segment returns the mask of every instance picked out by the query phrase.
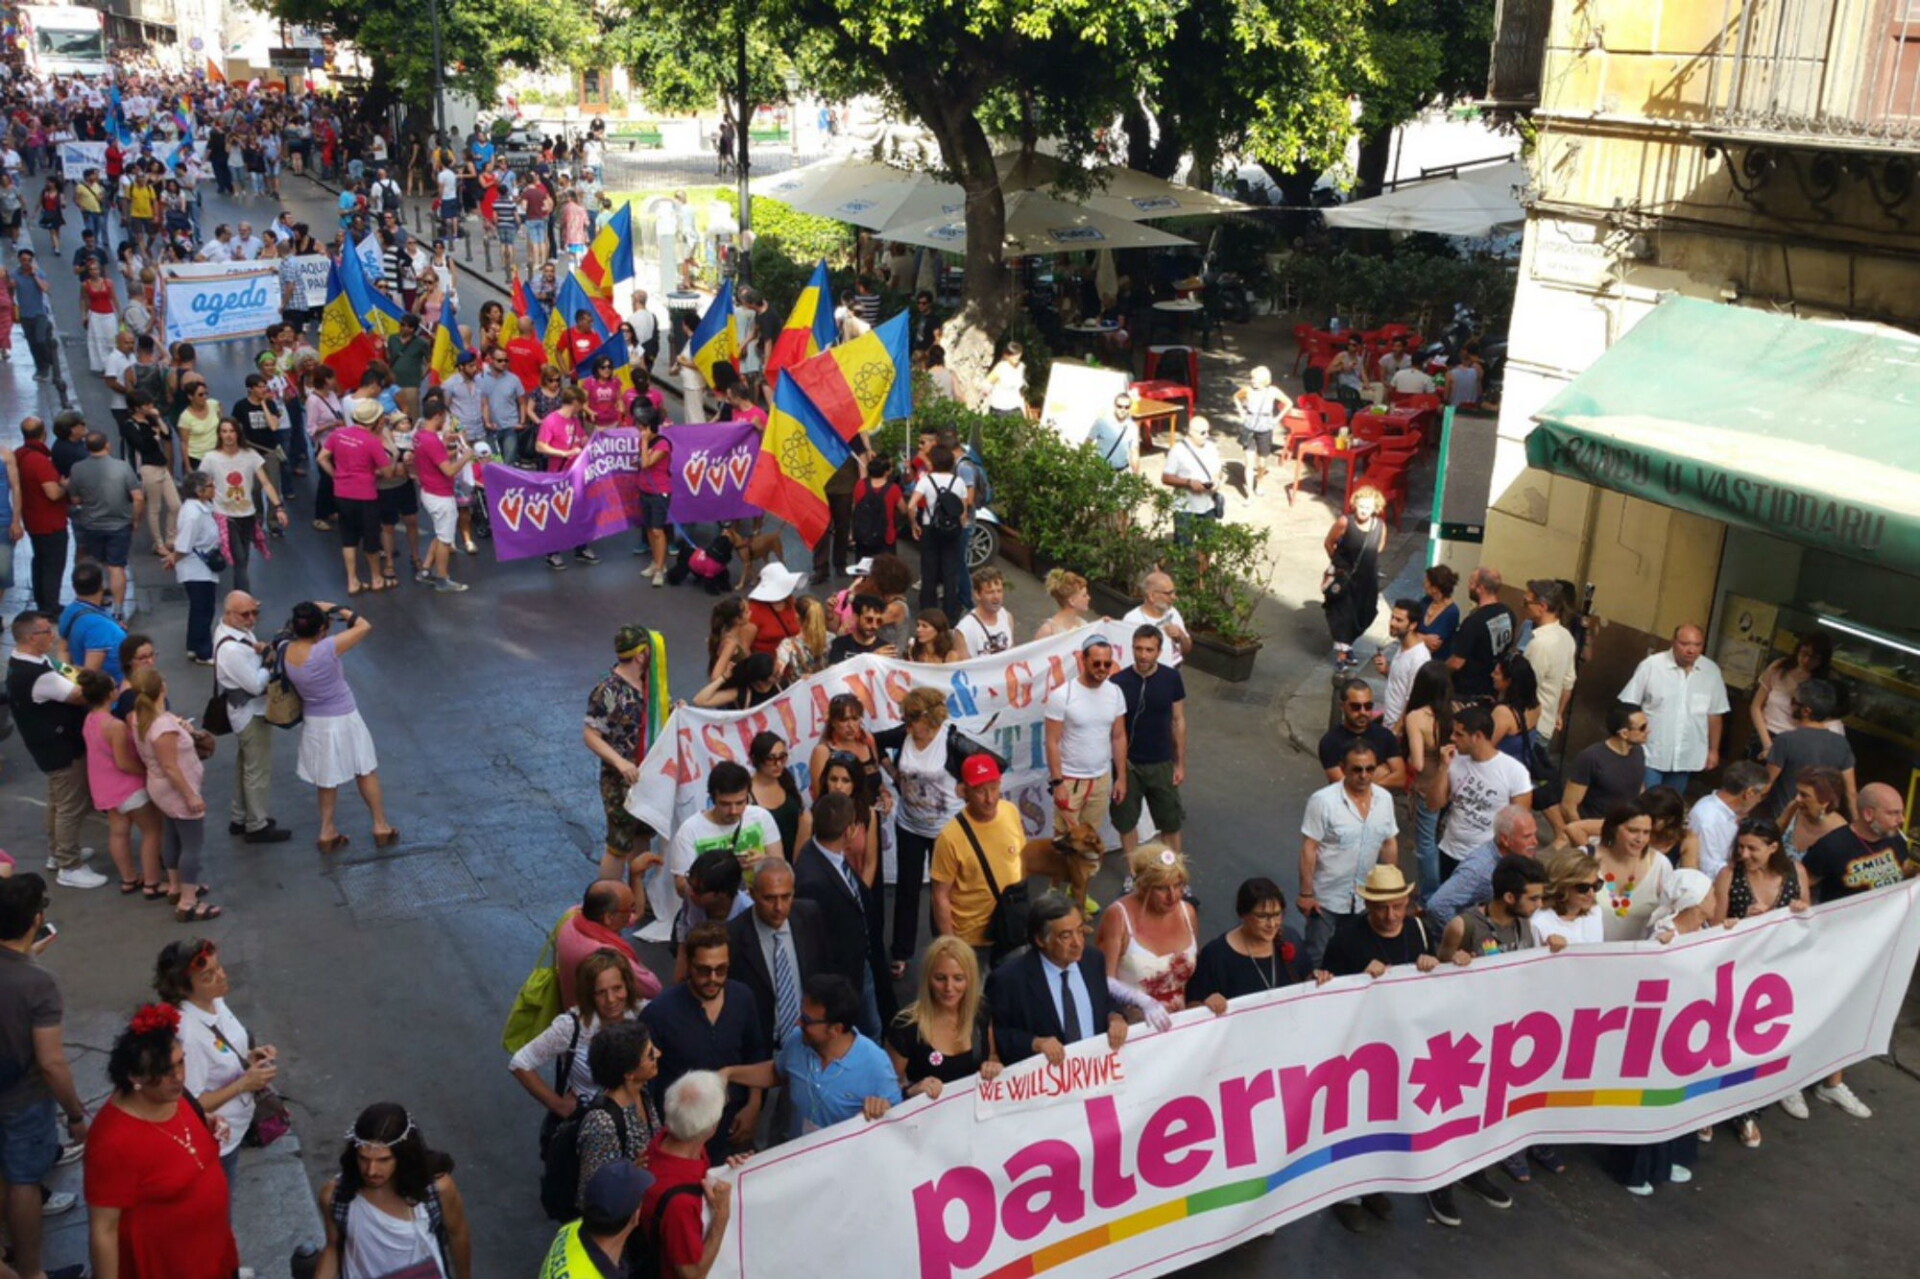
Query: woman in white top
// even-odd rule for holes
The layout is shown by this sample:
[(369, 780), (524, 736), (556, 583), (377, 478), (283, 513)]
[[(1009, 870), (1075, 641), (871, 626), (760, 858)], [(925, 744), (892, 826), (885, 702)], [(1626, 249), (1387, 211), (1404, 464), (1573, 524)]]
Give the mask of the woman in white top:
[(207, 554), (220, 550), (221, 534), (212, 506), (215, 485), (211, 473), (196, 470), (186, 477), (174, 542), (163, 557), (163, 564), (172, 570), (188, 597), (187, 646), (191, 660), (200, 665), (212, 666), (214, 603), (218, 576), (206, 561)]
[(379, 1279), (401, 1273), (437, 1276), (441, 1279), (473, 1279), (471, 1243), (463, 1201), (452, 1176), (453, 1159), (427, 1147), (418, 1126), (402, 1105), (379, 1102), (363, 1110), (349, 1132), (340, 1160), (341, 1173), (321, 1189), (320, 1206), (326, 1229), (326, 1245), (315, 1272), (318, 1279)]
[(1268, 462), (1274, 451), (1276, 427), (1284, 414), (1294, 408), (1291, 399), (1272, 383), (1270, 370), (1263, 365), (1251, 370), (1249, 384), (1236, 390), (1233, 397), (1234, 403), (1241, 415), (1243, 450), (1256, 461), (1250, 492), (1258, 494), (1261, 482), (1268, 473)]
[(1535, 945), (1546, 946), (1554, 936), (1564, 936), (1571, 945), (1597, 943), (1605, 941), (1603, 915), (1599, 900), (1602, 883), (1597, 859), (1579, 849), (1565, 849), (1555, 854), (1547, 863), (1549, 882), (1545, 903), (1529, 919)]
[[(1793, 694), (1809, 679), (1830, 679), (1832, 643), (1824, 634), (1811, 634), (1799, 641), (1792, 658), (1777, 659), (1766, 667), (1756, 685), (1749, 712), (1760, 758), (1764, 760), (1775, 736), (1799, 727), (1792, 715)], [(1824, 726), (1844, 736), (1844, 725), (1836, 720)]]
[(225, 1003), (231, 984), (213, 941), (200, 939), (169, 943), (160, 953), (153, 985), (160, 997), (182, 1010), (179, 1036), (184, 1052), (186, 1087), (209, 1116), (226, 1120), (228, 1127), (219, 1155), (231, 1179), (238, 1160), (238, 1150), (254, 1121), (258, 1095), (272, 1084), (277, 1075), (277, 1050), (271, 1045), (252, 1046), (249, 1033)]
[(1127, 858), (1132, 891), (1102, 915), (1096, 940), (1107, 961), (1107, 970), (1120, 982), (1137, 989), (1172, 1013), (1185, 1008), (1185, 988), (1196, 969), (1199, 946), (1197, 939), (1197, 912), (1184, 898), (1190, 876), (1183, 856), (1156, 840), (1138, 846)]
[(1019, 343), (1009, 342), (1000, 361), (995, 364), (987, 376), (983, 404), (985, 411), (994, 416), (1024, 416), (1026, 409), (1024, 384), (1023, 349)]
[(1600, 836), (1588, 851), (1596, 857), (1602, 887), (1600, 900), (1606, 941), (1640, 940), (1648, 935), (1648, 922), (1664, 892), (1667, 879), (1675, 872), (1671, 862), (1651, 847), (1653, 819), (1635, 803), (1618, 807), (1604, 819)]
[(236, 420), (224, 416), (218, 424), (216, 448), (201, 459), (199, 470), (213, 477), (215, 484), (212, 507), (225, 524), (225, 546), (233, 571), (233, 589), (250, 591), (250, 562), (258, 526), (256, 489), (263, 494), (281, 529), (289, 522), (279, 494), (269, 477), (266, 456), (245, 444)]
[[(636, 1018), (645, 1002), (624, 957), (604, 948), (585, 957), (578, 966), (576, 980), (576, 1006), (558, 1015), (548, 1028), (520, 1048), (510, 1059), (509, 1069), (522, 1086), (549, 1111), (542, 1124), (542, 1148), (557, 1123), (597, 1096), (599, 1089), (593, 1084), (588, 1063), (588, 1050), (594, 1037), (609, 1024)], [(553, 1083), (544, 1075), (551, 1068)]]
[(899, 798), (894, 813), (897, 859), (891, 970), (897, 981), (917, 951), (917, 929), (922, 885), (935, 841), (951, 819), (965, 807), (957, 792), (958, 766), (949, 748), (951, 734), (945, 694), (931, 687), (916, 687), (907, 692), (900, 706), (902, 725), (873, 735), (882, 756), (891, 756), (891, 770)]

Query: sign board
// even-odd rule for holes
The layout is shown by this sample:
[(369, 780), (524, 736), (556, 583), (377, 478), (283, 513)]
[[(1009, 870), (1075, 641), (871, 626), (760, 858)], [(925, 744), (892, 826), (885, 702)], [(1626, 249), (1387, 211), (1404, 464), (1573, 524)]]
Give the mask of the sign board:
[(1129, 374), (1121, 370), (1094, 366), (1071, 360), (1057, 359), (1052, 362), (1046, 394), (1041, 408), (1041, 421), (1062, 436), (1069, 444), (1077, 446), (1087, 439), (1094, 423), (1130, 386)]
[(165, 336), (168, 345), (184, 341), (200, 343), (257, 337), (281, 319), (281, 293), (277, 263), (170, 264), (162, 268)]
[(323, 254), (297, 255), (291, 259), (298, 282), (299, 292), (293, 300), (294, 307), (318, 311), (325, 306), (327, 300), (331, 260)]

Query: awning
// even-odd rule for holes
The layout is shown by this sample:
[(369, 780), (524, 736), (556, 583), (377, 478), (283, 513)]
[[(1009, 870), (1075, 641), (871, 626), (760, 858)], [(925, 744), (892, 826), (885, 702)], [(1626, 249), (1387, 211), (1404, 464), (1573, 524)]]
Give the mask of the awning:
[(1526, 217), (1517, 193), (1530, 181), (1526, 164), (1510, 162), (1479, 169), (1463, 170), (1456, 174), (1402, 185), (1383, 195), (1321, 210), (1328, 226), (1350, 229), (1381, 229), (1400, 232), (1422, 232), (1480, 238), (1522, 225)]
[(1675, 297), (1661, 304), (1539, 412), (1527, 445), (1528, 461), (1536, 468), (1911, 575), (1920, 571), (1920, 337), (1885, 328), (1829, 324)]

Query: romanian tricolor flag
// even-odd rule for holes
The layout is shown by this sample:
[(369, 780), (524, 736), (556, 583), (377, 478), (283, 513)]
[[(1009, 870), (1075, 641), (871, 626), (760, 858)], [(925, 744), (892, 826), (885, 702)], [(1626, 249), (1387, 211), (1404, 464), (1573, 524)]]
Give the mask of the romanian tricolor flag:
[(791, 377), (783, 377), (776, 386), (772, 410), (746, 490), (747, 501), (793, 524), (808, 545), (816, 544), (831, 524), (825, 485), (850, 454), (850, 449)]
[(429, 385), (443, 385), (453, 377), (458, 366), (459, 357), (469, 350), (461, 336), (456, 314), (450, 298), (444, 300), (433, 342), (429, 368)]
[(843, 343), (793, 366), (781, 383), (795, 382), (835, 435), (850, 442), (858, 432), (877, 428), (883, 420), (911, 417), (912, 411), (908, 315), (904, 312), (850, 342)]
[(356, 253), (349, 247), (330, 270), (328, 299), (323, 309), (319, 350), (323, 361), (335, 370), (348, 392), (356, 388), (370, 363), (386, 358), (386, 338), (398, 331), (403, 313), (396, 304), (369, 286)]
[(837, 335), (833, 317), (830, 276), (824, 259), (817, 266), (807, 285), (799, 295), (773, 345), (766, 364), (767, 377), (775, 380), (780, 372), (832, 346)]
[(737, 364), (739, 353), (735, 323), (732, 281), (728, 280), (723, 286), (701, 319), (688, 343), (687, 356), (698, 369), (710, 387), (715, 385), (713, 371), (719, 363)]
[(634, 278), (633, 241), (631, 204), (625, 204), (603, 223), (589, 246), (587, 254), (579, 269), (586, 288), (595, 298), (610, 299), (617, 282)]

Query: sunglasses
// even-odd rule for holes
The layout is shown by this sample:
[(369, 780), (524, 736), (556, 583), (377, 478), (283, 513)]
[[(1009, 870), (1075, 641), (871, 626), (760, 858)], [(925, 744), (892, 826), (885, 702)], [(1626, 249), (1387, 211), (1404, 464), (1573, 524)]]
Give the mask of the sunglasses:
[(1370, 774), (1377, 770), (1378, 765), (1345, 765), (1345, 772), (1353, 774)]
[(775, 754), (771, 754), (766, 757), (768, 763), (786, 763), (790, 757), (788, 752), (783, 751)]
[(1369, 700), (1364, 702), (1349, 702), (1345, 704), (1349, 711), (1360, 711), (1373, 709), (1374, 705), (1373, 701)]
[(215, 961), (217, 957), (217, 948), (212, 942), (204, 943), (189, 962), (188, 967), (191, 972), (202, 972), (208, 969)]
[(1599, 891), (1602, 885), (1599, 881), (1575, 884), (1571, 886), (1573, 891), (1593, 893)]
[(691, 972), (696, 976), (725, 978), (730, 970), (730, 964), (708, 965), (697, 965), (691, 965)]

